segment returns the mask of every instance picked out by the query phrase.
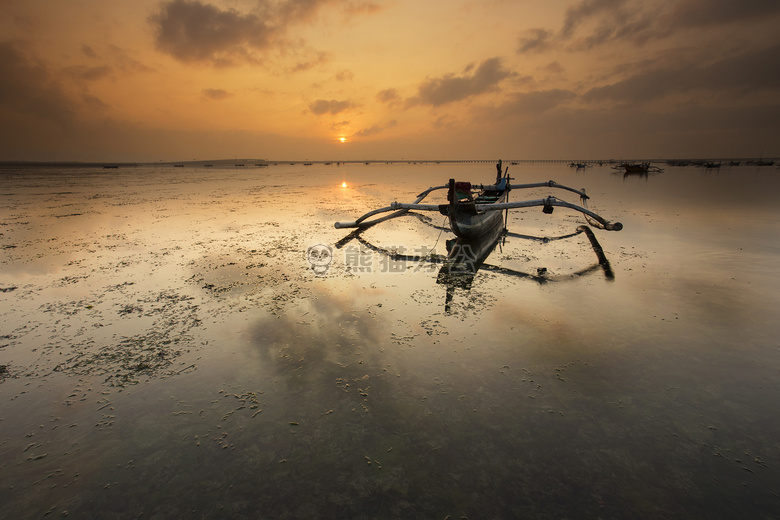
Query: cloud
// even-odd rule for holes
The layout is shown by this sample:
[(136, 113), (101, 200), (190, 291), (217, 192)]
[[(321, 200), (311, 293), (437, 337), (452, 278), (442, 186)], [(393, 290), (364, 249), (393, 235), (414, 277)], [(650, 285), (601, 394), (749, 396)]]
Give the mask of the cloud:
[(110, 106), (98, 98), (90, 94), (86, 93), (82, 95), (82, 102), (89, 107), (94, 110), (101, 111), (108, 109)]
[(302, 61), (298, 62), (288, 70), (291, 72), (299, 72), (309, 70), (325, 63), (330, 60), (330, 54), (326, 52), (315, 52), (311, 53), (310, 52), (308, 57)]
[(265, 12), (270, 13), (276, 11), (276, 17), (284, 24), (311, 20), (316, 14), (320, 7), (333, 2), (330, 0), (288, 0), (280, 2), (275, 5), (268, 1), (262, 2), (258, 2), (262, 5)]
[(214, 89), (209, 88), (209, 89), (202, 89), (203, 96), (211, 100), (222, 100), (227, 98), (232, 97), (232, 94), (222, 89)]
[(743, 94), (759, 91), (780, 91), (780, 69), (766, 64), (780, 62), (780, 44), (768, 48), (744, 53), (717, 61), (707, 65), (686, 65), (669, 68), (656, 68), (640, 72), (627, 78), (609, 85), (592, 88), (583, 95), (583, 100), (590, 102), (608, 101), (626, 103), (641, 103), (661, 98), (676, 93), (685, 93), (695, 90), (718, 92), (736, 90)]
[[(581, 0), (567, 9), (563, 25), (555, 41), (572, 41), (571, 50), (588, 50), (601, 45), (624, 41), (639, 45), (694, 29), (711, 28), (766, 19), (780, 15), (780, 2), (773, 0), (679, 0), (675, 2), (653, 3), (637, 0)], [(526, 44), (529, 50), (535, 50), (533, 32), (530, 36), (520, 38), (520, 50)], [(588, 31), (575, 40), (574, 35), (586, 26)], [(539, 44), (551, 44), (540, 37)]]
[(571, 6), (567, 10), (561, 34), (563, 38), (568, 38), (572, 36), (577, 27), (593, 16), (605, 13), (613, 13), (625, 4), (627, 0), (582, 0), (576, 4)]
[(422, 104), (426, 105), (439, 106), (482, 94), (486, 92), (498, 90), (497, 86), (500, 81), (514, 74), (504, 68), (500, 58), (491, 58), (482, 62), (476, 69), (472, 75), (467, 74), (473, 69), (473, 65), (468, 66), (461, 77), (449, 74), (441, 78), (429, 79), (423, 82), (418, 88), (418, 95), (408, 100), (409, 105)]
[(351, 71), (346, 69), (337, 73), (335, 77), (336, 80), (341, 82), (346, 81), (352, 81), (354, 78), (354, 73)]
[(552, 41), (553, 35), (551, 31), (541, 28), (533, 28), (525, 32), (526, 36), (522, 36), (518, 38), (519, 43), (517, 51), (520, 54), (540, 52), (550, 49), (552, 46)]
[(565, 73), (565, 69), (558, 61), (554, 61), (540, 69), (550, 74), (559, 75)]
[(335, 100), (325, 100), (321, 99), (315, 101), (309, 105), (309, 110), (316, 115), (320, 115), (329, 114), (334, 115), (347, 110), (356, 106), (352, 102), (345, 100), (341, 101)]
[(490, 117), (499, 119), (505, 117), (524, 117), (538, 115), (556, 108), (562, 104), (572, 100), (577, 97), (575, 93), (569, 90), (559, 89), (550, 89), (550, 90), (526, 92), (527, 93), (515, 93), (511, 95), (509, 100), (497, 107), (489, 110)]
[(383, 125), (375, 125), (371, 127), (363, 129), (357, 132), (352, 136), (356, 137), (365, 137), (382, 133), (387, 129), (391, 128), (397, 125), (397, 120), (392, 120), (387, 123)]
[(296, 35), (295, 42), (288, 41), (285, 37), (294, 25), (312, 21), (324, 6), (341, 7), (348, 16), (378, 12), (381, 8), (370, 2), (351, 1), (346, 3), (334, 0), (258, 0), (252, 12), (243, 13), (231, 8), (224, 9), (200, 0), (170, 0), (161, 5), (159, 11), (148, 17), (154, 33), (154, 43), (158, 50), (186, 63), (200, 63), (218, 66), (232, 66), (243, 62), (262, 63), (270, 52), (277, 51), (283, 54), (302, 50), (307, 55), (313, 54), (315, 58), (308, 58), (296, 64), (290, 72), (306, 70), (324, 61), (328, 53), (308, 50), (303, 40)]
[(89, 67), (79, 66), (69, 67), (66, 71), (72, 76), (78, 79), (86, 81), (96, 81), (111, 76), (114, 70), (109, 66), (102, 66)]
[(96, 58), (97, 56), (95, 52), (89, 45), (84, 44), (81, 46), (81, 50), (84, 55), (91, 58)]
[(727, 24), (736, 22), (749, 21), (780, 14), (780, 3), (775, 0), (687, 0), (676, 3), (667, 16), (667, 21), (677, 27), (692, 26), (707, 26)]
[[(570, 50), (580, 51), (592, 49), (601, 45), (618, 41), (627, 41), (640, 45), (652, 39), (664, 38), (675, 32), (667, 22), (659, 23), (663, 16), (663, 8), (636, 0), (582, 0), (567, 9), (565, 20), (558, 38), (559, 42), (571, 41)], [(575, 40), (574, 36), (581, 26), (587, 26), (589, 31)]]
[(159, 12), (149, 17), (154, 30), (155, 45), (158, 49), (185, 63), (204, 62), (219, 65), (232, 65), (236, 59), (256, 61), (253, 51), (263, 51), (269, 48), (277, 31), (254, 14), (242, 14), (232, 9), (224, 10), (209, 4), (205, 4), (198, 1), (174, 0), (162, 5)]
[(140, 72), (153, 72), (154, 70), (131, 56), (133, 53), (113, 44), (108, 46), (109, 55), (108, 58), (113, 66), (122, 71), (135, 73)]
[(435, 121), (431, 122), (434, 129), (439, 130), (451, 128), (455, 127), (456, 125), (449, 116), (443, 115), (438, 117)]
[(65, 92), (59, 83), (55, 81), (50, 73), (45, 67), (30, 60), (17, 48), (13, 42), (1, 42), (0, 47), (0, 75), (3, 79), (0, 83), (0, 109), (36, 119), (55, 123), (64, 128), (69, 127), (75, 116), (76, 105)]
[(354, 15), (359, 15), (374, 14), (384, 9), (384, 7), (373, 2), (368, 1), (366, 2), (355, 2), (347, 5), (345, 8), (346, 13), (351, 16)]
[(391, 106), (400, 102), (401, 98), (396, 89), (386, 89), (381, 91), (376, 95), (376, 99), (381, 102), (391, 105)]

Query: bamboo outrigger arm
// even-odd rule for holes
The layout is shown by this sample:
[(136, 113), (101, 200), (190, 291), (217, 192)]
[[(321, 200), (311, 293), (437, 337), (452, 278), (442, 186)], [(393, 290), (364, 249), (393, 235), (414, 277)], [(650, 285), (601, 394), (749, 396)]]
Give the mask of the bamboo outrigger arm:
[[(366, 228), (387, 220), (403, 215), (409, 211), (409, 209), (402, 209), (391, 206), (378, 209), (365, 214), (356, 220), (351, 222), (336, 222), (334, 226), (338, 229), (345, 228)], [(546, 182), (532, 183), (506, 186), (509, 189), (523, 189), (543, 187), (552, 187), (570, 191), (579, 195), (582, 200), (586, 200), (589, 198), (585, 193), (584, 189), (578, 190), (559, 184), (552, 180)], [(441, 189), (448, 189), (449, 185), (444, 185), (429, 188), (419, 194), (416, 200), (412, 204), (417, 204), (433, 191)], [(369, 221), (365, 220), (375, 215), (394, 210), (394, 208), (399, 210), (395, 213)], [(421, 207), (411, 208), (423, 211), (438, 211), (438, 206), (431, 205), (425, 208)], [(484, 185), (480, 185), (484, 189)]]
[(552, 187), (557, 188), (575, 193), (579, 195), (582, 199), (586, 199), (590, 198), (586, 194), (584, 188), (579, 190), (559, 184), (552, 180), (546, 182), (523, 184), (516, 185), (510, 183), (509, 188), (513, 190), (516, 189), (523, 189), (543, 187)]
[(542, 199), (492, 204), (475, 204), (477, 211), (511, 209), (539, 206), (552, 208), (554, 206), (564, 207), (578, 211), (591, 218), (603, 226), (604, 230), (615, 231), (619, 231), (623, 229), (622, 223), (618, 222), (610, 222), (597, 214), (581, 206), (549, 196), (549, 197)]
[[(353, 222), (336, 222), (334, 226), (338, 229), (343, 228), (366, 228), (387, 220), (400, 216), (408, 212), (410, 209), (400, 209), (395, 213), (369, 221), (365, 220), (374, 215), (394, 210), (392, 206), (375, 210), (365, 214)], [(425, 198), (430, 192), (441, 189), (448, 189), (448, 185), (431, 187), (419, 194), (417, 198), (412, 204), (415, 205)]]
[[(494, 211), (540, 206), (547, 207), (560, 206), (578, 211), (590, 217), (603, 226), (605, 230), (618, 231), (624, 227), (620, 222), (612, 223), (586, 208), (550, 196), (546, 198), (533, 200), (490, 204), (475, 204), (474, 207), (477, 212)], [(406, 203), (393, 202), (390, 206), (371, 211), (353, 222), (335, 222), (335, 228), (347, 228), (366, 227), (387, 219), (397, 216), (411, 210), (422, 211), (438, 211), (446, 214), (449, 205)], [(395, 211), (398, 213), (368, 222), (364, 222), (368, 217), (388, 211)]]

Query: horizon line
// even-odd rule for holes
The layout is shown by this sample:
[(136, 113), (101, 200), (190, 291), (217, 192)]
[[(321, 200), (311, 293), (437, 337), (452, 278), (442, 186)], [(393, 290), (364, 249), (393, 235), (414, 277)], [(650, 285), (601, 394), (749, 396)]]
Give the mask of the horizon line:
[(391, 164), (397, 163), (414, 164), (441, 164), (472, 163), (476, 164), (495, 163), (499, 160), (507, 164), (518, 163), (583, 163), (587, 164), (612, 163), (687, 161), (705, 160), (710, 161), (761, 161), (780, 160), (780, 157), (722, 157), (718, 158), (694, 156), (690, 157), (650, 158), (569, 159), (549, 159), (540, 158), (536, 159), (418, 159), (357, 159), (343, 160), (259, 159), (247, 158), (171, 161), (80, 161), (76, 160), (58, 161), (14, 160), (0, 160), (0, 168), (6, 167), (50, 167), (54, 166), (71, 167), (103, 167), (107, 166), (142, 167), (164, 165), (168, 166), (201, 165), (215, 165), (239, 167), (252, 166), (266, 166), (287, 164), (291, 165), (336, 164), (378, 163)]

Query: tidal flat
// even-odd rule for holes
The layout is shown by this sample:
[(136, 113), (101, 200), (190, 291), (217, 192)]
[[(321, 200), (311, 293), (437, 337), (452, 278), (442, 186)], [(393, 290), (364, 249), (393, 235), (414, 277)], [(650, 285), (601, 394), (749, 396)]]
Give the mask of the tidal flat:
[[(333, 225), (395, 201), (410, 202), (424, 189), (455, 179), (489, 183), (496, 177), (493, 164), (331, 164), (248, 168), (142, 167), (107, 170), (82, 168), (1, 170), (0, 180), (0, 517), (7, 518), (415, 518), (770, 518), (780, 510), (780, 269), (780, 173), (775, 167), (668, 168), (655, 175), (625, 176), (606, 165), (577, 170), (560, 163), (508, 165), (515, 183), (553, 180), (588, 192), (590, 209), (625, 226), (620, 232), (595, 231), (612, 269), (607, 274), (584, 235), (573, 233), (584, 219), (560, 207), (550, 216), (539, 208), (511, 211), (506, 225), (513, 234), (501, 242), (467, 286), (448, 287), (436, 281), (449, 233), (440, 214), (396, 218), (353, 236)], [(306, 251), (323, 246), (331, 254), (318, 267)], [(545, 187), (529, 193), (510, 193), (510, 201), (551, 195)]]

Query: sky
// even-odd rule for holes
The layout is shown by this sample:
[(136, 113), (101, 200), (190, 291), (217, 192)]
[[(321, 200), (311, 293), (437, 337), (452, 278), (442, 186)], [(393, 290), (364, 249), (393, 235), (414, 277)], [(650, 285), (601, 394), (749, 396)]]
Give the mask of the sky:
[(0, 160), (149, 162), (241, 158), (283, 160), (576, 159), (780, 157), (780, 2), (773, 0), (162, 0), (0, 0)]

